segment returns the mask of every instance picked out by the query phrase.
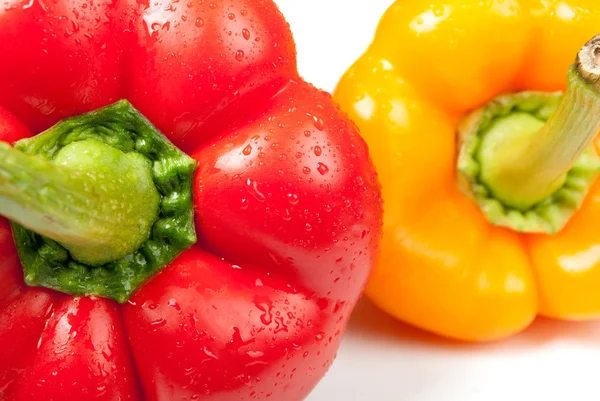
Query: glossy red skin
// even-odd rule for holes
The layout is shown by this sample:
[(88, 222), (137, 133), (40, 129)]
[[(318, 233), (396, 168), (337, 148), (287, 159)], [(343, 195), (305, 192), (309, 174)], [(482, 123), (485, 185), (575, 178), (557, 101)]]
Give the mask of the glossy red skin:
[(296, 71), (294, 43), (288, 25), (271, 0), (118, 1), (64, 0), (9, 1), (0, 11), (0, 140), (12, 142), (40, 131), (63, 118), (127, 98), (172, 140), (199, 162), (193, 186), (198, 243), (142, 286), (125, 305), (96, 298), (76, 298), (52, 291), (25, 287), (7, 221), (0, 221), (0, 400), (209, 400), (213, 401), (258, 400), (297, 401), (304, 399), (324, 375), (334, 359), (349, 318), (374, 262), (381, 233), (382, 206), (378, 181), (366, 147), (354, 126), (327, 95), (302, 80)]

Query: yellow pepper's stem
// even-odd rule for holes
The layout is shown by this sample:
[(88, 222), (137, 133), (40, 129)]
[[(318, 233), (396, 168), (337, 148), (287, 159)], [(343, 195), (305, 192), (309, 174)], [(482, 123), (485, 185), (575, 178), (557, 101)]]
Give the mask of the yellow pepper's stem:
[[(461, 135), (465, 140), (459, 156), (459, 170), (471, 185), (471, 189), (490, 221), (522, 231), (545, 232), (554, 232), (563, 227), (579, 205), (598, 174), (598, 159), (594, 149), (590, 144), (600, 130), (600, 36), (596, 36), (581, 49), (568, 73), (567, 88), (564, 95), (527, 92), (500, 97), (470, 116), (463, 125)], [(524, 218), (516, 219), (515, 214)]]
[[(538, 131), (535, 123), (542, 124), (534, 117), (521, 114), (510, 115), (497, 122), (488, 133), (482, 144), (479, 154), (487, 156), (482, 161), (481, 180), (489, 186), (496, 198), (508, 205), (523, 210), (529, 208), (551, 195), (564, 184), (567, 174), (600, 130), (600, 87), (598, 66), (595, 62), (600, 46), (600, 36), (588, 44), (581, 50), (576, 63), (569, 72), (567, 89), (558, 107), (547, 122)], [(512, 128), (510, 138), (500, 141), (495, 141), (503, 132)]]

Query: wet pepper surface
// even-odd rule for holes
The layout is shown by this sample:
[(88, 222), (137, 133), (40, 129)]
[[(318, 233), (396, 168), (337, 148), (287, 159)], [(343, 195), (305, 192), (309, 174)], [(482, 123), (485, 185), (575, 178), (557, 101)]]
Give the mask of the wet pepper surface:
[(0, 218), (0, 400), (264, 400), (291, 401), (303, 399), (324, 375), (334, 358), (351, 312), (368, 278), (381, 233), (382, 205), (378, 181), (366, 147), (357, 130), (327, 94), (306, 83), (297, 73), (295, 47), (289, 27), (273, 2), (264, 0), (165, 1), (9, 0), (0, 5), (0, 140), (11, 143), (38, 133), (65, 119), (126, 99), (179, 148), (198, 162), (193, 181), (194, 220), (198, 242), (145, 282), (123, 303), (96, 296), (73, 296), (53, 290), (26, 285), (8, 221)]

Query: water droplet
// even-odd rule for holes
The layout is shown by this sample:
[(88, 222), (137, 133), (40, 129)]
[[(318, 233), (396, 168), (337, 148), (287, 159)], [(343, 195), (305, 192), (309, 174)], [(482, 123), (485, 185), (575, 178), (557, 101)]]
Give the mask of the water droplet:
[(320, 156), (322, 153), (322, 148), (319, 146), (315, 146), (314, 149), (314, 153), (316, 156)]
[(231, 13), (228, 14), (228, 19), (230, 20), (234, 20), (235, 18), (235, 14)]
[(283, 220), (286, 221), (290, 221), (292, 218), (290, 213), (288, 209), (286, 208), (283, 215)]
[(265, 195), (258, 189), (258, 184), (256, 181), (252, 181), (249, 177), (246, 182), (246, 184), (249, 188), (249, 192), (260, 202), (264, 202), (266, 199)]
[(310, 168), (305, 166), (303, 169), (303, 173), (307, 175), (310, 174), (311, 170)]
[(276, 329), (275, 327), (274, 333), (284, 332), (288, 332), (288, 328), (284, 321), (282, 317), (278, 317), (275, 319), (276, 325)]
[(248, 145), (243, 149), (242, 153), (247, 156), (251, 154), (252, 150), (252, 148), (250, 144)]
[(292, 205), (297, 205), (299, 202), (299, 197), (297, 194), (293, 193), (289, 193), (287, 194), (288, 202)]
[(162, 326), (166, 325), (166, 321), (164, 318), (160, 318), (150, 323), (150, 327), (151, 326), (154, 328), (162, 327)]
[(306, 358), (308, 357), (309, 353), (307, 350), (305, 353), (304, 351), (303, 357)]
[(238, 61), (242, 61), (244, 57), (244, 51), (242, 50), (238, 50), (235, 55), (236, 60)]
[(248, 14), (247, 10), (243, 9), (244, 10), (240, 10), (242, 11), (240, 12), (242, 16), (246, 16)]
[(262, 323), (266, 325), (270, 325), (272, 323), (273, 317), (271, 309), (272, 309), (272, 305), (268, 302), (256, 302), (255, 304), (258, 309), (263, 312), (263, 313), (260, 318)]
[(248, 199), (244, 198), (242, 198), (241, 201), (240, 209), (243, 210), (244, 210), (248, 209), (249, 205), (249, 203)]
[(320, 162), (319, 161), (317, 169), (321, 175), (325, 175), (329, 170), (328, 166)]
[(258, 358), (264, 356), (264, 352), (260, 351), (248, 351), (247, 354), (249, 356), (252, 358)]
[(308, 114), (308, 116), (312, 117), (315, 128), (316, 128), (320, 131), (322, 131), (324, 128), (325, 123), (324, 122), (322, 118), (316, 115), (314, 115)]
[(315, 340), (319, 342), (323, 340), (325, 336), (325, 333), (324, 332), (320, 332), (316, 334), (315, 339)]
[(257, 278), (255, 282), (255, 285), (258, 287), (262, 287), (263, 285), (263, 283), (261, 279), (259, 278)]
[(181, 310), (181, 308), (177, 302), (177, 300), (175, 299), (171, 299), (168, 301), (168, 305), (179, 311)]
[[(65, 29), (65, 36), (67, 37), (72, 35), (80, 29), (79, 26), (78, 22), (72, 20), (71, 23), (71, 27)], [(159, 27), (156, 29), (160, 29), (160, 24)]]
[(251, 36), (250, 31), (248, 29), (244, 28), (242, 31), (242, 35), (244, 39), (249, 40)]
[(195, 25), (198, 27), (203, 27), (204, 25), (204, 20), (201, 18), (197, 18), (195, 22)]
[(306, 223), (305, 226), (305, 230), (308, 232), (312, 231), (312, 227), (310, 223)]
[(210, 358), (216, 360), (218, 359), (217, 355), (208, 350), (206, 346), (203, 347), (203, 352)]

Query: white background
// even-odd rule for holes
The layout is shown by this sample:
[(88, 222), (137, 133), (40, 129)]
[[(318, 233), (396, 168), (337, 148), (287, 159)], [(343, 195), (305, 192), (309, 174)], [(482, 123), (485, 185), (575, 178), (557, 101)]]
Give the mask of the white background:
[[(600, 324), (584, 323), (561, 323), (540, 319), (526, 332), (507, 341), (485, 345), (456, 344), (421, 332), (395, 321), (384, 315), (366, 301), (357, 308), (333, 368), (306, 401), (542, 401), (553, 400), (576, 401), (600, 401)], [(381, 14), (391, 5), (392, 0), (275, 0), (291, 25), (297, 43), (299, 68), (302, 75), (317, 86), (331, 92), (342, 74), (369, 44)]]

